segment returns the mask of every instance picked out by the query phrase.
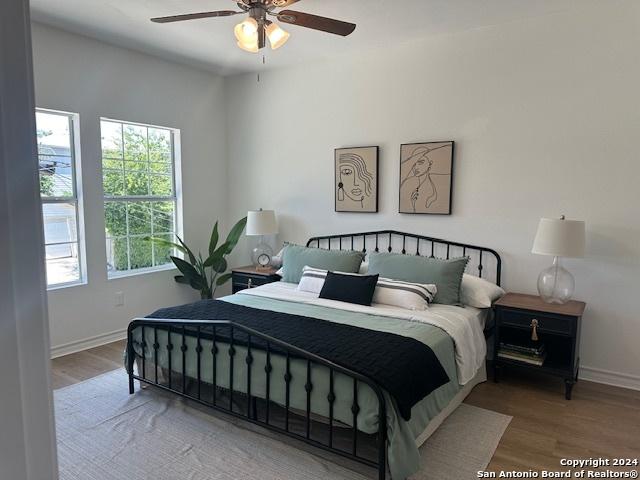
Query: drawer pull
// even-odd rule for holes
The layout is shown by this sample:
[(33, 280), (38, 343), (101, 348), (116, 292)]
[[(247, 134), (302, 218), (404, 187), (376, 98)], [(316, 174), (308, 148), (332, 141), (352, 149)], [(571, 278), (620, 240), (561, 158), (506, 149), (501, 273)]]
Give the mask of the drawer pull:
[(248, 280), (248, 284), (247, 286), (250, 290), (252, 287), (252, 279), (250, 278)]
[(539, 326), (539, 321), (536, 319), (532, 319), (531, 322), (530, 327), (532, 328), (531, 339), (533, 341), (538, 341), (539, 339), (537, 331), (537, 327)]

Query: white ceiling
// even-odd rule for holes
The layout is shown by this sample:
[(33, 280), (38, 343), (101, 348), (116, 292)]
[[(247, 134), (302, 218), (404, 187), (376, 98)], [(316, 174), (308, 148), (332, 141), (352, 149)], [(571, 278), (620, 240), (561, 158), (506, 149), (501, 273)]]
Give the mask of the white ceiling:
[[(111, 43), (199, 67), (224, 75), (262, 70), (262, 54), (252, 54), (236, 48), (233, 27), (242, 16), (196, 20), (170, 24), (155, 24), (149, 21), (150, 17), (235, 8), (234, 0), (31, 0), (32, 16), (34, 20)], [(339, 53), (355, 52), (380, 46), (406, 42), (436, 34), (455, 32), (516, 21), (531, 17), (555, 13), (579, 6), (579, 0), (302, 0), (291, 9), (357, 23), (357, 30), (350, 36), (345, 38), (290, 25), (282, 25), (292, 34), (289, 42), (279, 50), (270, 52), (268, 47), (260, 52), (265, 52), (268, 69), (310, 60), (326, 58)]]

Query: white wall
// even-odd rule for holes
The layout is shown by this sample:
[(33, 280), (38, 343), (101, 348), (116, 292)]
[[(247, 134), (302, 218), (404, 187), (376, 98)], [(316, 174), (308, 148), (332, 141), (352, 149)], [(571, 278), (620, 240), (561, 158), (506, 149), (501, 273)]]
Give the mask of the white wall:
[[(157, 308), (191, 301), (197, 297), (196, 291), (172, 282), (176, 271), (168, 271), (108, 281), (106, 269), (101, 173), (99, 117), (105, 117), (177, 128), (181, 130), (184, 197), (184, 227), (186, 242), (205, 250), (213, 223), (217, 218), (225, 222), (226, 202), (226, 179), (225, 110), (222, 78), (203, 72), (34, 23), (33, 34), (36, 101), (38, 107), (70, 111), (80, 114), (81, 156), (86, 226), (88, 285), (49, 291), (49, 306), (51, 341), (55, 354), (88, 345), (83, 340), (90, 339), (99, 342), (120, 336), (131, 318), (148, 314)], [(121, 290), (126, 298), (124, 307), (115, 307), (115, 294)]]
[[(640, 10), (636, 2), (614, 2), (572, 12), (436, 38), (363, 55), (346, 56), (327, 62), (263, 73), (258, 84), (255, 74), (227, 79), (230, 215), (237, 218), (250, 208), (275, 208), (280, 217), (281, 239), (302, 242), (312, 235), (390, 228), (494, 247), (504, 256), (504, 284), (508, 290), (534, 293), (537, 273), (552, 260), (529, 253), (539, 217), (561, 215), (586, 220), (588, 231), (588, 258), (567, 262), (577, 279), (576, 297), (589, 303), (583, 322), (582, 355), (583, 377), (640, 388), (640, 317), (635, 289), (640, 272), (640, 214), (638, 136), (640, 129), (640, 49)], [(452, 139), (456, 144), (453, 216), (398, 215), (398, 159), (400, 143)], [(333, 148), (357, 145), (381, 145), (379, 214), (333, 213)]]
[(27, 0), (5, 0), (0, 3), (0, 118), (0, 245), (0, 368), (2, 383), (0, 391), (0, 478), (20, 480), (53, 480), (58, 478), (49, 356), (43, 241), (43, 234), (37, 172), (33, 79), (29, 17), (29, 5)]

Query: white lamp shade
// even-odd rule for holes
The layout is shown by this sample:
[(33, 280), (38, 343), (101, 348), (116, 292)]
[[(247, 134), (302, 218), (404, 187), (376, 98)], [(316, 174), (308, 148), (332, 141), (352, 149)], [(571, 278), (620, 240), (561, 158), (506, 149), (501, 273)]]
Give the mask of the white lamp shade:
[(541, 218), (538, 227), (537, 233), (533, 244), (532, 253), (536, 254), (563, 257), (583, 257), (585, 250), (585, 225), (584, 221), (570, 220), (550, 218)]
[(274, 210), (259, 210), (257, 211), (248, 211), (247, 218), (246, 233), (248, 236), (267, 235), (277, 234), (278, 230)]

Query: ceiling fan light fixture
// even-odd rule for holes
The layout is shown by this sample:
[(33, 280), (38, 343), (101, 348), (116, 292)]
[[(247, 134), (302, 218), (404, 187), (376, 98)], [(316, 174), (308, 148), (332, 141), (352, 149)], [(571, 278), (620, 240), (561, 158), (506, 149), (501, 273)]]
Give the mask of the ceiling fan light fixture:
[(248, 52), (255, 53), (259, 52), (258, 39), (258, 23), (254, 18), (248, 17), (243, 21), (236, 25), (234, 29), (234, 34), (238, 41), (237, 44), (239, 48)]
[(225, 10), (191, 13), (150, 18), (153, 23), (169, 23), (220, 17), (227, 17), (242, 14), (249, 14), (246, 18), (234, 27), (234, 34), (237, 40), (238, 47), (246, 51), (255, 53), (265, 47), (267, 38), (273, 51), (280, 48), (288, 41), (290, 34), (281, 28), (278, 24), (268, 20), (268, 16), (276, 17), (280, 22), (346, 37), (356, 29), (356, 24), (351, 23), (311, 14), (288, 10), (275, 11), (289, 6), (301, 0), (233, 0), (240, 10)]
[(237, 42), (238, 47), (248, 52), (253, 53), (258, 53), (259, 49), (258, 47), (257, 36), (255, 40), (256, 41), (250, 41), (246, 42), (241, 40)]
[(258, 22), (252, 17), (248, 17), (243, 21), (236, 25), (234, 29), (234, 33), (236, 37), (239, 42), (252, 42), (255, 38), (257, 43)]
[(289, 38), (290, 34), (284, 30), (277, 24), (275, 22), (271, 22), (265, 27), (266, 34), (268, 38), (272, 49), (275, 50), (279, 48), (285, 44)]

